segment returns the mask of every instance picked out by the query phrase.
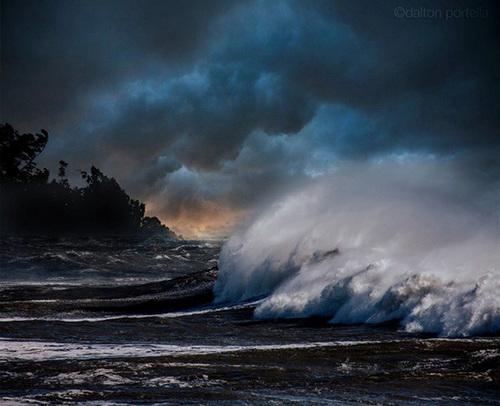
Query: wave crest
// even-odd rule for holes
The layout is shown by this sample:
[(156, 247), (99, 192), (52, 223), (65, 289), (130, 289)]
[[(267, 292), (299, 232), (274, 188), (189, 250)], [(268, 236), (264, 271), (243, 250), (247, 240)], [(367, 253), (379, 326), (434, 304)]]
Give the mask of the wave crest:
[(497, 333), (500, 329), (500, 271), (499, 194), (497, 188), (487, 187), (476, 179), (459, 178), (453, 163), (421, 162), (408, 163), (395, 162), (343, 167), (331, 176), (290, 195), (260, 213), (248, 227), (233, 236), (224, 246), (220, 258), (220, 270), (215, 289), (216, 301), (237, 301), (262, 296), (267, 297), (255, 310), (256, 317), (263, 318), (320, 316), (330, 318), (332, 323), (377, 323), (398, 319), (406, 330), (430, 332), (445, 336), (457, 336)]

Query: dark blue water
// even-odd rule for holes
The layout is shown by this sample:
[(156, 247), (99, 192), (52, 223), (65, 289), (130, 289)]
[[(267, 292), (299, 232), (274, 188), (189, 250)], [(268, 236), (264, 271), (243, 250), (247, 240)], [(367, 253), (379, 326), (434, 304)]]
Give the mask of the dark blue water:
[(182, 242), (158, 239), (143, 241), (131, 239), (18, 239), (2, 239), (0, 253), (0, 398), (4, 404), (43, 404), (73, 402), (88, 404), (374, 404), (500, 404), (500, 339), (496, 337), (478, 337), (466, 339), (444, 339), (400, 332), (397, 325), (332, 326), (321, 320), (256, 321), (252, 316), (256, 302), (211, 304), (211, 293), (220, 243), (200, 241)]

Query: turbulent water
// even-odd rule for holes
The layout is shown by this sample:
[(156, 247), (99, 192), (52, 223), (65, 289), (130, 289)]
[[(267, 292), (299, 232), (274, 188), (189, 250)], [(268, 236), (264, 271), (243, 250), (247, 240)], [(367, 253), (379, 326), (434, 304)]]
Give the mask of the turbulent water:
[(216, 287), (217, 301), (239, 301), (264, 296), (265, 300), (255, 309), (258, 318), (309, 317), (325, 317), (332, 323), (379, 323), (397, 320), (407, 332), (425, 332), (450, 337), (500, 333), (500, 187), (489, 187), (463, 177), (452, 165), (427, 161), (410, 164), (382, 163), (341, 168), (331, 176), (288, 196), (259, 214), (249, 226), (238, 233), (225, 245), (221, 257), (221, 271)]
[[(0, 253), (0, 404), (36, 404), (76, 402), (84, 404), (294, 404), (326, 404), (498, 404), (500, 376), (500, 340), (493, 336), (447, 339), (404, 330), (397, 323), (341, 325), (328, 324), (328, 318), (269, 320), (260, 317), (275, 305), (276, 295), (264, 296), (269, 286), (281, 286), (285, 281), (261, 285), (267, 288), (261, 291), (250, 279), (240, 281), (253, 294), (229, 301), (213, 297), (212, 291), (217, 274), (216, 265), (220, 249), (220, 243), (198, 241), (178, 242), (159, 239), (144, 241), (125, 239), (2, 239)], [(342, 252), (322, 252), (307, 262), (320, 264), (327, 258), (342, 257)]]

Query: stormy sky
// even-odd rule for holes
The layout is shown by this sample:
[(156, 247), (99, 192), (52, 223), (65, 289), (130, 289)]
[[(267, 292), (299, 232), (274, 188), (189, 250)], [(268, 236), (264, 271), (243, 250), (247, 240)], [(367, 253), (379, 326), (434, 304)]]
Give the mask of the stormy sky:
[(339, 162), (377, 160), (385, 157), (423, 155), (443, 159), (459, 159), (465, 175), (498, 179), (500, 143), (500, 46), (499, 2), (445, 2), (281, 0), (251, 1), (81, 0), (1, 0), (1, 118), (23, 131), (49, 130), (50, 142), (39, 163), (52, 169), (60, 158), (70, 162), (69, 172), (94, 164), (116, 178), (129, 193), (147, 203), (148, 211), (186, 236), (222, 236), (256, 207), (288, 189), (332, 170)]

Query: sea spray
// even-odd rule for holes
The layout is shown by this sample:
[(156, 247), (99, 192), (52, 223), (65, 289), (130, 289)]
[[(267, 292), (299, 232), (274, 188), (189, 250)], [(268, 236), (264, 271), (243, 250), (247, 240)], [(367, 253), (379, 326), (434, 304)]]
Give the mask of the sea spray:
[(428, 158), (417, 160), (397, 160), (366, 164), (344, 164), (332, 174), (317, 180), (308, 187), (296, 190), (258, 214), (246, 228), (232, 236), (223, 248), (220, 259), (220, 270), (215, 289), (217, 302), (236, 301), (259, 297), (267, 298), (256, 308), (255, 317), (262, 318), (323, 316), (330, 318), (332, 323), (377, 323), (398, 319), (406, 330), (430, 332), (445, 336), (460, 336), (499, 332), (500, 328), (500, 264), (499, 193), (493, 182), (465, 176), (453, 160), (442, 162)]

